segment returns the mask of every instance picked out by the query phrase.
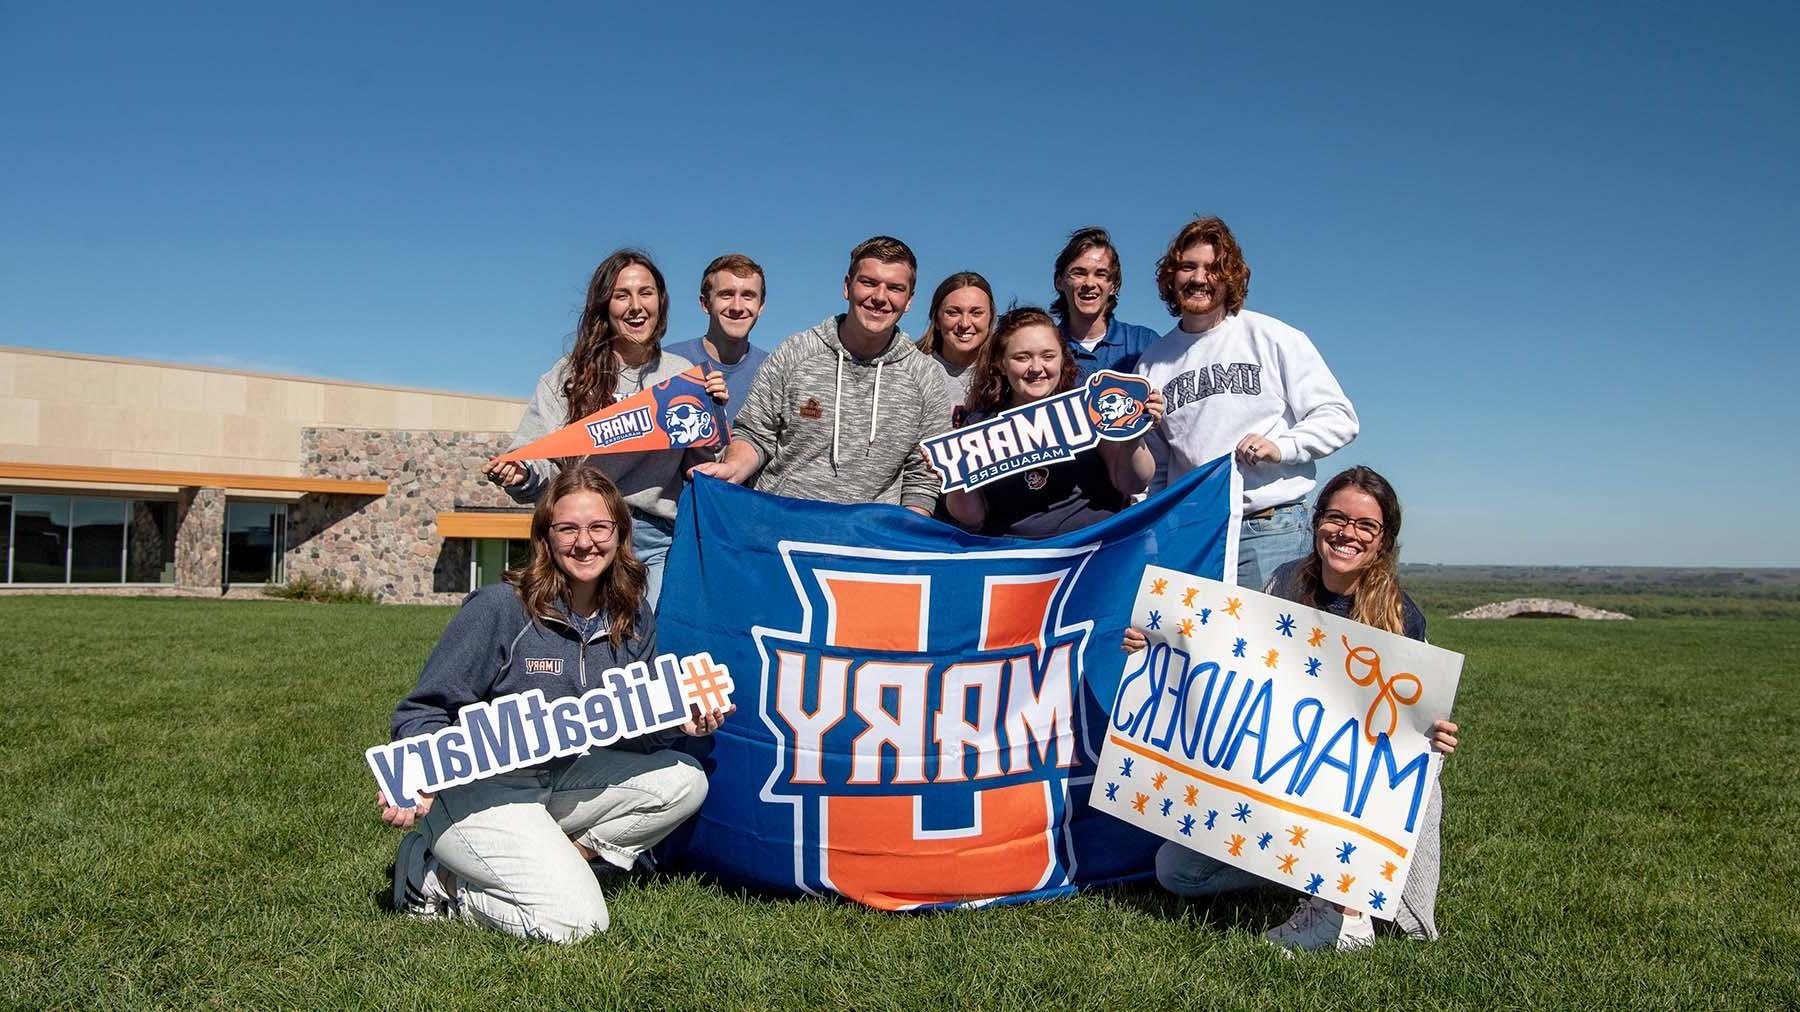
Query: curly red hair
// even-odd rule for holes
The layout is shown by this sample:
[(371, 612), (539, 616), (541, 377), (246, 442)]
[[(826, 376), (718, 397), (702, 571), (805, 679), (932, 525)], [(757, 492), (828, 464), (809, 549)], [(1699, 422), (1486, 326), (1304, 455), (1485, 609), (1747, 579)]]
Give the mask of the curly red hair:
[(1180, 317), (1179, 298), (1175, 289), (1174, 276), (1184, 253), (1197, 244), (1209, 244), (1215, 249), (1215, 261), (1209, 273), (1222, 288), (1227, 316), (1235, 315), (1242, 309), (1248, 293), (1251, 271), (1232, 232), (1223, 220), (1214, 215), (1192, 220), (1177, 233), (1156, 265), (1155, 275), (1158, 291), (1171, 316)]

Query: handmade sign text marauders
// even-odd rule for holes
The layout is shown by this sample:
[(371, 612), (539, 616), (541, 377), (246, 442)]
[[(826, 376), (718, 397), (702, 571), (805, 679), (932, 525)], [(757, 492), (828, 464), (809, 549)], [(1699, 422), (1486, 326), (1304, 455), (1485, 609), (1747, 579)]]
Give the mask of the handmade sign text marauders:
[(1439, 768), (1426, 737), (1433, 722), (1450, 714), (1463, 660), (1457, 654), (1283, 600), (1169, 569), (1148, 566), (1130, 620), (1146, 632), (1150, 645), (1128, 663), (1114, 707), (1092, 799), (1093, 805), (1172, 841), (1284, 885), (1392, 920), (1408, 874), (1419, 821)]
[(521, 447), (499, 456), (498, 461), (520, 461), (725, 445), (729, 440), (729, 429), (704, 385), (702, 368), (694, 367)]
[(922, 441), (921, 446), (926, 458), (939, 475), (945, 492), (978, 488), (1022, 468), (1032, 468), (1069, 459), (1098, 445), (1101, 440), (1120, 441), (1136, 438), (1150, 426), (1151, 418), (1143, 405), (1150, 392), (1149, 382), (1141, 377), (1105, 370), (1094, 372), (1081, 387), (1007, 410), (989, 419)]
[(704, 652), (679, 658), (674, 653), (656, 656), (653, 668), (642, 661), (604, 671), (599, 686), (583, 694), (549, 701), (538, 688), (465, 706), (452, 726), (367, 749), (364, 754), (385, 799), (395, 807), (413, 808), (420, 792), (431, 793), (605, 745), (683, 724), (694, 706), (704, 711), (728, 709), (734, 686), (729, 671)]

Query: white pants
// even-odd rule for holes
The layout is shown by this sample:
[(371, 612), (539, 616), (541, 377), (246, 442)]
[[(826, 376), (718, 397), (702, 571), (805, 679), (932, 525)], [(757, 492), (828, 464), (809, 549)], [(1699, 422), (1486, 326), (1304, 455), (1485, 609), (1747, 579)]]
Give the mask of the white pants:
[(576, 840), (619, 868), (629, 868), (640, 853), (657, 843), (699, 808), (708, 788), (705, 775), (693, 758), (667, 749), (649, 754), (600, 748), (558, 771), (518, 770), (447, 790), (438, 796), (420, 826), (441, 866), (456, 876), (456, 895), (463, 918), (523, 937), (570, 943), (609, 927), (608, 910), (596, 876), (569, 840)]

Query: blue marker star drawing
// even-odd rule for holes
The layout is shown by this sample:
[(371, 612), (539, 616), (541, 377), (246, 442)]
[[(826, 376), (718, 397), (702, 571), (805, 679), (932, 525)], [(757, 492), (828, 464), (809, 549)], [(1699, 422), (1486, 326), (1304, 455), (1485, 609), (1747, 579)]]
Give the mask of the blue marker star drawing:
[(1311, 894), (1317, 895), (1322, 887), (1324, 877), (1320, 874), (1311, 874), (1305, 888), (1306, 891)]
[(1232, 817), (1243, 823), (1248, 823), (1251, 813), (1251, 809), (1249, 805), (1244, 803), (1239, 803), (1233, 812)]
[(1156, 630), (1160, 629), (1161, 619), (1160, 611), (1150, 611), (1147, 625), (1150, 630)]
[(1117, 797), (1118, 785), (1113, 782), (1109, 782), (1105, 789), (1105, 793), (1107, 801), (1116, 801)]
[(1182, 835), (1191, 836), (1196, 819), (1191, 815), (1186, 815), (1180, 820), (1179, 831)]
[(1132, 758), (1127, 757), (1122, 759), (1120, 771), (1120, 776), (1126, 778), (1131, 778), (1134, 761)]
[(1215, 821), (1218, 814), (1217, 810), (1208, 810), (1204, 824), (1204, 828), (1210, 831), (1214, 829)]
[(1283, 635), (1290, 638), (1293, 636), (1294, 620), (1292, 616), (1288, 614), (1281, 614), (1276, 624), (1277, 631)]
[(1257, 843), (1259, 849), (1266, 850), (1272, 841), (1273, 833), (1265, 832), (1259, 836)]
[(1342, 863), (1346, 864), (1350, 863), (1350, 858), (1356, 849), (1355, 845), (1347, 841), (1342, 843), (1336, 855), (1338, 860)]
[(1201, 624), (1204, 625), (1208, 624), (1210, 616), (1211, 610), (1210, 608), (1202, 608), (1198, 613), (1198, 617)]
[(1245, 652), (1247, 644), (1245, 638), (1236, 638), (1233, 648), (1233, 656), (1242, 658), (1246, 656)]
[(1319, 672), (1321, 665), (1320, 659), (1315, 657), (1309, 657), (1306, 664), (1306, 674), (1315, 678), (1319, 677)]
[(1161, 803), (1161, 814), (1166, 817), (1170, 814), (1174, 803), (1172, 799), (1164, 798)]
[(1370, 893), (1369, 903), (1372, 909), (1379, 910), (1383, 909), (1386, 901), (1386, 897), (1384, 893), (1377, 890)]

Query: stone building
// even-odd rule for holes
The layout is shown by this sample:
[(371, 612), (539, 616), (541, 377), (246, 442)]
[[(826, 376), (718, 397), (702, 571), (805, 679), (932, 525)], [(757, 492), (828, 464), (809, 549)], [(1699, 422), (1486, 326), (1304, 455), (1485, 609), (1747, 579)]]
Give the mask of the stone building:
[(520, 400), (17, 348), (0, 348), (0, 593), (63, 590), (218, 594), (306, 577), (359, 586), (390, 602), (454, 602), (474, 586), (493, 581), (524, 544), (529, 516), (478, 474), (483, 461), (500, 448), (524, 409)]

